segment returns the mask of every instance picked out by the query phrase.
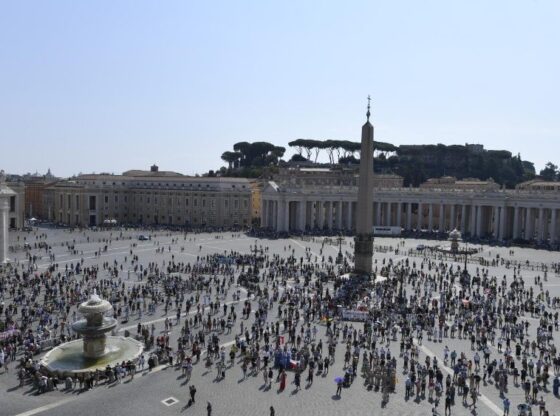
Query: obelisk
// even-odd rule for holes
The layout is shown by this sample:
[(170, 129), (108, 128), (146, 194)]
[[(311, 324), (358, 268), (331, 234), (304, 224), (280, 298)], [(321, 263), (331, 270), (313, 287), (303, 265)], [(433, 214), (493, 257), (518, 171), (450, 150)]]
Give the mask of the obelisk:
[(370, 98), (368, 95), (367, 120), (362, 128), (358, 194), (356, 218), (355, 256), (355, 261), (354, 272), (359, 275), (371, 275), (372, 269), (373, 243), (373, 150), (374, 129), (373, 125), (369, 122), (370, 112)]

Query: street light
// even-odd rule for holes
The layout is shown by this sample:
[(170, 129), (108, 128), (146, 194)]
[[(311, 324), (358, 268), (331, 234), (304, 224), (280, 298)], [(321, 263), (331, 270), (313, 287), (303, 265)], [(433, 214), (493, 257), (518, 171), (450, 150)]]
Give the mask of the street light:
[(336, 263), (337, 264), (342, 264), (343, 262), (342, 245), (343, 238), (341, 234), (340, 233), (337, 239), (337, 240), (339, 244), (339, 252), (337, 256)]

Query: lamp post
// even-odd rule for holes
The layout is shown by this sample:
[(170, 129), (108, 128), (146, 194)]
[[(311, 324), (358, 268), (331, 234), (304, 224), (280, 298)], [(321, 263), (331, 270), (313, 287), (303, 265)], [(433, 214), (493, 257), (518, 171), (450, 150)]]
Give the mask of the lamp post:
[(336, 264), (342, 264), (343, 262), (342, 245), (343, 238), (341, 234), (340, 233), (338, 238), (337, 238), (339, 245), (339, 250), (336, 261)]
[(465, 257), (464, 261), (465, 261), (463, 270), (462, 275), (461, 283), (464, 285), (469, 285), (470, 287), (470, 278), (469, 274), (467, 270), (467, 265), (469, 252), (468, 247), (468, 242), (465, 242)]

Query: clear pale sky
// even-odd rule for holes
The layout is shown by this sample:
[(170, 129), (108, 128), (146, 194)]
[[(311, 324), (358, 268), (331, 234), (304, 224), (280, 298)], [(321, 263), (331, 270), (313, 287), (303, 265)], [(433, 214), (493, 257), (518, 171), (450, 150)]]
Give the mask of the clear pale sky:
[(435, 143), (455, 144), (480, 143), (491, 149), (507, 149), (543, 167), (548, 160), (560, 163), (560, 0), (409, 1), (263, 1), (40, 1), (2, 1), (0, 18), (0, 168), (12, 173), (45, 172), (49, 166), (56, 175), (67, 176), (80, 172), (121, 172), (128, 169), (148, 168), (154, 161), (163, 169), (192, 174), (222, 167), (221, 153), (238, 141), (266, 140), (281, 146), (296, 138), (358, 140), (365, 117), (366, 95), (372, 94), (376, 138), (396, 144)]

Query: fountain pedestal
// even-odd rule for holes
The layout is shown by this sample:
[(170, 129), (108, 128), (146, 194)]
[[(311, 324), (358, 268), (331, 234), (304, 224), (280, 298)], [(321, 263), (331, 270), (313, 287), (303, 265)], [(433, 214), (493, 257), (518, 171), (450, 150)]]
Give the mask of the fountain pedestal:
[(100, 336), (83, 336), (83, 351), (84, 357), (89, 358), (98, 358), (103, 357), (106, 353), (106, 342), (107, 338), (104, 333)]

